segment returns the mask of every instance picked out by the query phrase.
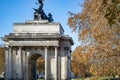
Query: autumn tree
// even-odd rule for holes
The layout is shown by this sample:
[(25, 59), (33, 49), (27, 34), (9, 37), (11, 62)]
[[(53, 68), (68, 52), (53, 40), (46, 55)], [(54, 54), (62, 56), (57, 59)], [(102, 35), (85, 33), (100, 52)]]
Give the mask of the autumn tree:
[(4, 48), (0, 47), (0, 75), (3, 71), (4, 73), (5, 65), (5, 57)]
[[(84, 77), (87, 71), (86, 69), (87, 65), (84, 63), (82, 62), (87, 62), (84, 57), (84, 60), (81, 58), (85, 56), (82, 54), (81, 53), (82, 48), (81, 47), (77, 47), (75, 51), (73, 52), (72, 57), (72, 63), (71, 68), (75, 75), (76, 76), (80, 76)], [(77, 57), (78, 56), (80, 57)]]
[(39, 57), (36, 62), (37, 65), (36, 65), (39, 72), (44, 72), (45, 70), (45, 61), (43, 57)]
[[(119, 71), (120, 71), (120, 34), (120, 0), (85, 0), (83, 8), (82, 13), (78, 13), (70, 14), (70, 16), (68, 20), (68, 24), (72, 30), (78, 32), (79, 36), (78, 37), (82, 44), (81, 45), (82, 47), (86, 46), (89, 47), (85, 49), (89, 49), (86, 51), (89, 52), (89, 50), (91, 47), (95, 47), (94, 48), (91, 54), (92, 55), (89, 62), (87, 63), (91, 64), (89, 68), (90, 69), (89, 71), (95, 76), (112, 75), (112, 76), (116, 75), (120, 75)], [(79, 58), (81, 57), (77, 56), (75, 57), (79, 57)]]

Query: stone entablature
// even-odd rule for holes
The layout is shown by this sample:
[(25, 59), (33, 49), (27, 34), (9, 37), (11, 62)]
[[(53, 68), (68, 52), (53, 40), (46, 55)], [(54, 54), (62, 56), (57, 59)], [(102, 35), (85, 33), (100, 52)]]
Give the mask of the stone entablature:
[[(64, 35), (63, 35), (56, 33), (10, 33), (10, 34), (5, 36), (3, 39), (3, 40), (7, 42), (8, 41), (9, 41), (9, 46), (59, 46), (60, 41), (68, 43), (71, 43), (70, 46), (74, 44), (74, 43), (71, 37)], [(6, 44), (5, 42), (6, 47), (8, 44), (8, 43)], [(46, 43), (46, 38), (48, 40)]]

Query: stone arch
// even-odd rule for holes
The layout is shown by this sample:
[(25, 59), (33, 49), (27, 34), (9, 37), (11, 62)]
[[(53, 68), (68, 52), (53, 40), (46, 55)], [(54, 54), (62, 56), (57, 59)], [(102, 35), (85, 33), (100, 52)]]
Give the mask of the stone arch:
[(28, 78), (26, 79), (31, 80), (32, 79), (36, 80), (37, 79), (36, 70), (37, 70), (36, 67), (36, 62), (39, 57), (43, 57), (43, 58), (45, 57), (41, 54), (35, 53), (31, 53), (33, 54), (29, 54), (27, 58), (27, 70), (28, 68), (27, 73)]
[[(70, 49), (71, 47), (74, 43), (71, 37), (64, 35), (64, 31), (60, 23), (57, 22), (49, 23), (49, 21), (45, 20), (37, 20), (39, 21), (33, 20), (28, 20), (24, 23), (15, 23), (14, 26), (14, 32), (9, 34), (10, 35), (5, 35), (2, 39), (4, 42), (5, 40), (5, 47), (7, 48), (5, 51), (5, 57), (6, 61), (5, 66), (6, 64), (5, 73), (5, 79), (8, 80), (16, 80), (17, 77), (17, 80), (30, 80), (28, 74), (29, 68), (28, 70), (29, 65), (28, 62), (33, 61), (35, 64), (36, 59), (41, 55), (44, 57), (45, 61), (45, 80), (51, 80), (49, 79), (56, 80), (60, 79), (65, 80), (69, 80), (70, 78), (70, 66), (67, 65), (70, 64), (70, 59), (68, 59), (68, 55), (70, 58)], [(66, 45), (68, 48), (63, 49)], [(18, 49), (13, 49), (16, 48)], [(34, 56), (35, 58), (32, 57)], [(69, 67), (69, 71), (68, 69)], [(16, 76), (17, 75), (19, 76)]]

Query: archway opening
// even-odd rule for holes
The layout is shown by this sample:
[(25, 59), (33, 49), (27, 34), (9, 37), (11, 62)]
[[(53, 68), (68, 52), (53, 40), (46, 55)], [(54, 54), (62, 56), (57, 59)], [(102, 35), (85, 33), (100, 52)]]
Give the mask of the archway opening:
[(37, 74), (37, 78), (40, 79), (44, 79), (45, 75), (45, 59), (43, 57), (39, 57), (36, 62)]
[(31, 55), (28, 61), (28, 79), (31, 80), (44, 79), (45, 73), (45, 61), (43, 56), (39, 54), (35, 54)]

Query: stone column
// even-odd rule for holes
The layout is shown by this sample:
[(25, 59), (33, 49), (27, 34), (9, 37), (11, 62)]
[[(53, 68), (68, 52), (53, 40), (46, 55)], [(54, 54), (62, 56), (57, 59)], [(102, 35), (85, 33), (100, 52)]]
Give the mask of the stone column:
[(68, 47), (68, 79), (71, 79), (71, 66), (70, 68), (71, 62), (71, 49), (72, 48)]
[(28, 74), (28, 65), (29, 65), (28, 61), (29, 61), (28, 57), (27, 57), (30, 53), (28, 49), (26, 49), (26, 53), (25, 57), (26, 55), (25, 64), (25, 74), (26, 78), (25, 76), (26, 79), (24, 80), (29, 80), (28, 77), (29, 77)]
[(19, 47), (18, 53), (19, 57), (19, 79), (22, 80), (23, 75), (21, 74), (23, 74), (22, 71), (22, 47)]
[(12, 59), (11, 56), (12, 58), (11, 54), (12, 54), (11, 50), (12, 52), (11, 47), (9, 47), (9, 54), (8, 58), (9, 56), (8, 61), (9, 59), (8, 63), (9, 61), (8, 66), (8, 75), (9, 77), (7, 78), (12, 79), (12, 61), (11, 63)]
[(58, 47), (55, 47), (55, 80), (58, 80)]
[(68, 64), (67, 62), (68, 58), (67, 60), (68, 56), (67, 58), (67, 52), (65, 47), (63, 45), (61, 52), (61, 79), (63, 80), (67, 80), (67, 65), (68, 67), (67, 63)]
[(45, 80), (48, 80), (48, 66), (47, 68), (48, 64), (48, 47), (45, 47)]
[(25, 48), (22, 52), (22, 53), (23, 60), (22, 58), (23, 62), (22, 60), (23, 64), (22, 67), (23, 65), (23, 79), (26, 80), (25, 75), (26, 77), (26, 62), (25, 64), (26, 56), (26, 51)]
[(16, 65), (17, 62), (16, 57), (16, 52), (17, 54), (16, 50), (17, 52), (16, 47), (15, 47), (13, 48), (12, 49), (12, 73), (13, 79), (16, 79), (17, 75), (16, 77), (16, 69), (18, 69), (18, 67)]
[(5, 64), (6, 62), (5, 67), (5, 79), (8, 80), (9, 76), (9, 54), (8, 47), (5, 47)]

